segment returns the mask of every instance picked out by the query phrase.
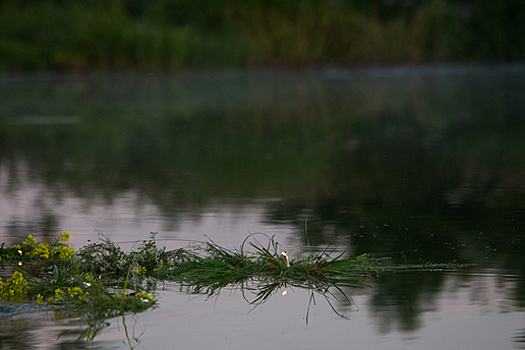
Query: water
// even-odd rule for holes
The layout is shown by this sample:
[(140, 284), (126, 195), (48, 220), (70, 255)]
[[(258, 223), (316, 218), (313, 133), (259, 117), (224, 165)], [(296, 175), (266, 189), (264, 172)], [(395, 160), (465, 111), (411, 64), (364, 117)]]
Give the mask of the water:
[(305, 251), (304, 223), (307, 219), (309, 243), (321, 247), (339, 236), (342, 246), (349, 242), (351, 254), (371, 252), (392, 257), (392, 262), (458, 262), (474, 265), (455, 272), (389, 274), (370, 281), (370, 289), (345, 291), (352, 297), (352, 306), (334, 305), (351, 320), (340, 318), (320, 295), (309, 308), (310, 290), (293, 289), (283, 296), (280, 292), (253, 310), (238, 291), (223, 291), (218, 298), (189, 297), (171, 285), (158, 292), (159, 307), (144, 313), (104, 321), (96, 338), (86, 343), (74, 342), (89, 327), (80, 319), (63, 320), (29, 307), (1, 314), (0, 348), (17, 348), (212, 348), (373, 349), (525, 349), (524, 199), (525, 189), (525, 68), (521, 66), (442, 66), (304, 71), (238, 71), (171, 75), (83, 74), (3, 75), (0, 84), (0, 240), (9, 244), (19, 243), (27, 234), (52, 243), (60, 230), (70, 230), (75, 248), (97, 239), (98, 231), (127, 247), (157, 231), (159, 244), (172, 249), (185, 245), (187, 240), (210, 240), (230, 248), (237, 247), (250, 232), (266, 232), (295, 254)]

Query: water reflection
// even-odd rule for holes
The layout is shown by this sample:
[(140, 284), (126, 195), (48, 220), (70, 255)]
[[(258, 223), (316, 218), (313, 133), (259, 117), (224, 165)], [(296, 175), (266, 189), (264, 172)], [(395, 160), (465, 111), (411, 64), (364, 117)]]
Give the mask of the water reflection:
[[(266, 280), (250, 279), (214, 290), (212, 294), (205, 292), (195, 292), (195, 287), (189, 286), (185, 287), (185, 291), (190, 295), (205, 295), (210, 298), (218, 298), (222, 293), (231, 294), (236, 292), (240, 294), (246, 303), (253, 307), (252, 310), (264, 304), (274, 297), (279, 296), (284, 297), (291, 293), (296, 293), (298, 290), (307, 291), (309, 295), (308, 299), (304, 306), (305, 312), (304, 318), (306, 325), (308, 325), (310, 309), (317, 304), (317, 299), (323, 299), (333, 312), (336, 315), (344, 319), (348, 319), (347, 314), (358, 309), (357, 305), (353, 301), (349, 293), (350, 287), (337, 284), (327, 283), (312, 281), (300, 281), (286, 278), (284, 279), (276, 279)], [(355, 286), (351, 289), (364, 289), (368, 286), (362, 281), (356, 279)]]
[(517, 348), (521, 349), (525, 349), (525, 329), (521, 329), (516, 331), (516, 336), (515, 334), (514, 340), (517, 344)]
[[(372, 280), (373, 288), (367, 290), (343, 289), (351, 302), (334, 293), (340, 302), (329, 305), (323, 297), (312, 299), (312, 290), (288, 286), (288, 293), (283, 295), (284, 288), (271, 288), (272, 294), (255, 308), (252, 299), (246, 300), (240, 289), (227, 287), (212, 297), (192, 295), (189, 300), (186, 293), (179, 293), (179, 285), (165, 284), (157, 291), (161, 307), (141, 314), (120, 316), (105, 320), (87, 322), (80, 317), (71, 319), (61, 318), (35, 320), (35, 314), (25, 320), (3, 319), (0, 339), (1, 349), (41, 347), (47, 349), (113, 348), (117, 349), (150, 348), (163, 348), (175, 340), (180, 347), (202, 347), (214, 343), (218, 346), (228, 345), (234, 349), (242, 349), (252, 342), (274, 347), (286, 340), (301, 347), (308, 344), (334, 350), (348, 344), (346, 333), (353, 340), (357, 333), (360, 346), (395, 349), (403, 349), (410, 345), (418, 349), (425, 349), (432, 344), (448, 349), (467, 344), (467, 348), (517, 348), (523, 348), (523, 309), (512, 303), (503, 292), (515, 282), (513, 275), (503, 278), (488, 271), (478, 271), (472, 274), (462, 272), (402, 274), (399, 281), (394, 274)], [(442, 282), (425, 286), (427, 278)], [(349, 320), (342, 319), (337, 313), (344, 314)], [(195, 334), (195, 327), (204, 331)], [(264, 284), (256, 289), (264, 290)], [(165, 334), (176, 334), (175, 338)], [(310, 320), (306, 326), (305, 317)]]
[[(366, 290), (344, 289), (348, 300), (335, 292), (332, 296), (340, 302), (328, 303), (324, 297), (313, 297), (311, 289), (286, 286), (257, 285), (255, 296), (268, 287), (273, 292), (263, 300), (246, 299), (240, 288), (228, 287), (210, 297), (187, 296), (179, 291), (179, 285), (168, 284), (161, 285), (158, 294), (160, 307), (142, 314), (120, 316), (104, 320), (86, 321), (85, 317), (62, 318), (53, 313), (32, 313), (9, 318), (1, 316), (0, 349), (32, 348), (37, 345), (46, 349), (105, 349), (162, 348), (175, 339), (165, 336), (170, 332), (177, 333), (176, 341), (182, 345), (199, 347), (215, 341), (216, 345), (229, 344), (234, 349), (245, 348), (246, 343), (236, 329), (250, 335), (250, 341), (263, 341), (268, 346), (277, 346), (284, 339), (313, 344), (329, 349), (341, 348), (348, 340), (343, 334), (359, 334), (359, 342), (363, 346), (374, 346), (379, 348), (402, 349), (409, 345), (423, 349), (441, 337), (440, 347), (452, 349), (466, 341), (474, 347), (478, 344), (487, 348), (523, 348), (523, 309), (505, 293), (517, 283), (514, 275), (501, 276), (488, 271), (475, 270), (474, 272), (420, 273), (415, 274), (387, 275), (371, 281), (372, 288)], [(207, 331), (199, 336), (194, 335), (196, 325)], [(414, 336), (399, 339), (396, 334), (410, 334)], [(349, 320), (332, 317), (343, 313)], [(382, 339), (388, 339), (388, 348), (382, 345)], [(305, 325), (306, 316), (311, 320)], [(333, 337), (334, 331), (341, 336)], [(455, 336), (450, 336), (456, 327)]]
[[(159, 231), (159, 238), (203, 239), (203, 233), (231, 248), (251, 230), (277, 234), (290, 246), (305, 247), (304, 222), (307, 218), (310, 244), (321, 247), (339, 236), (349, 236), (352, 255), (370, 252), (391, 257), (395, 263), (428, 261), (472, 263), (499, 276), (501, 303), (512, 304), (510, 314), (525, 307), (524, 225), (525, 221), (525, 138), (525, 69), (516, 67), (451, 67), (294, 72), (242, 72), (149, 76), (106, 75), (68, 76), (4, 77), (0, 85), (0, 238), (12, 245), (30, 233), (51, 244), (56, 234), (66, 228), (81, 235), (77, 247), (96, 234), (95, 229), (107, 232), (117, 241), (141, 239), (151, 231)], [(440, 312), (439, 295), (450, 286), (450, 278), (443, 274), (386, 276), (376, 281), (369, 305), (383, 335), (398, 331), (417, 332), (425, 327), (425, 312)], [(453, 282), (481, 292), (483, 283), (471, 272), (455, 277)], [(514, 338), (519, 342), (521, 332), (519, 327)]]
[(110, 325), (106, 320), (100, 321), (96, 325), (80, 317), (76, 318), (60, 317), (51, 310), (33, 310), (30, 312), (25, 312), (15, 311), (9, 314), (0, 315), (0, 349), (30, 349), (36, 346), (45, 349), (107, 349), (107, 343), (103, 342), (92, 342), (100, 332), (103, 329)]

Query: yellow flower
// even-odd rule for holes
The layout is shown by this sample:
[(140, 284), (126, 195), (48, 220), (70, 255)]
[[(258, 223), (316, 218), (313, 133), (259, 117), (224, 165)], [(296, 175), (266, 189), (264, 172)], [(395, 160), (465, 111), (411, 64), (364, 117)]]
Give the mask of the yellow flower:
[(53, 250), (54, 257), (55, 256), (56, 256), (60, 259), (68, 259), (72, 258), (76, 251), (75, 249), (70, 247), (70, 245), (68, 246), (63, 246)]
[(16, 271), (5, 283), (0, 280), (0, 300), (6, 300), (12, 302), (22, 302), (27, 299), (28, 283), (20, 272)]
[(25, 240), (26, 241), (22, 243), (24, 244), (29, 245), (36, 245), (37, 243), (36, 239), (31, 235), (28, 235)]
[(48, 259), (50, 255), (50, 248), (48, 244), (46, 243), (41, 243), (36, 246), (32, 254), (32, 255), (37, 256), (44, 259)]
[(42, 306), (43, 302), (43, 296), (40, 294), (38, 294), (37, 297), (37, 304), (40, 306)]
[(79, 287), (74, 287), (72, 288), (68, 288), (68, 293), (70, 297), (74, 297), (78, 294), (82, 294), (85, 292)]
[[(22, 244), (24, 247), (28, 255), (39, 257), (45, 259), (49, 258), (51, 247), (46, 243), (42, 243), (38, 244), (36, 240), (32, 235), (28, 235), (25, 240)], [(22, 247), (15, 245), (14, 248), (18, 249), (20, 255), (22, 255)]]
[(60, 288), (56, 288), (58, 289), (55, 289), (55, 297), (57, 300), (61, 300), (64, 296), (65, 294), (64, 290), (63, 292)]
[(65, 242), (67, 242), (69, 239), (71, 234), (66, 230), (65, 231), (61, 231), (58, 241)]

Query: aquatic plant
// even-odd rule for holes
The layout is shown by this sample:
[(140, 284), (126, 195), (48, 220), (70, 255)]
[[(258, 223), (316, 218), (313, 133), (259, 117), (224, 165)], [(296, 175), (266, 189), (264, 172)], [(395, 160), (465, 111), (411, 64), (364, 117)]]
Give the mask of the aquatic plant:
[[(239, 249), (230, 250), (220, 246), (211, 241), (193, 244), (191, 249), (178, 251), (178, 260), (170, 261), (171, 268), (154, 272), (154, 276), (162, 280), (167, 280), (177, 283), (184, 292), (191, 294), (204, 294), (211, 297), (219, 295), (223, 289), (240, 290), (245, 300), (255, 307), (267, 301), (273, 295), (283, 289), (285, 294), (288, 288), (307, 289), (311, 294), (306, 317), (307, 323), (310, 305), (315, 302), (314, 296), (319, 295), (325, 299), (337, 315), (346, 317), (334, 307), (334, 299), (351, 307), (352, 303), (344, 290), (348, 288), (367, 288), (366, 279), (379, 276), (384, 273), (415, 271), (439, 271), (455, 269), (457, 264), (438, 264), (430, 263), (413, 265), (393, 266), (383, 265), (384, 258), (378, 258), (366, 253), (355, 257), (345, 257), (348, 253), (347, 248), (337, 254), (338, 246), (333, 242), (321, 251), (309, 250), (306, 256), (291, 257), (273, 237), (261, 233), (249, 235), (242, 243)], [(260, 237), (266, 240), (266, 244), (261, 243)]]
[[(155, 304), (155, 300), (149, 293), (136, 283), (123, 288), (120, 277), (117, 273), (123, 264), (116, 260), (112, 266), (108, 267), (107, 275), (93, 273), (98, 271), (91, 268), (85, 251), (79, 252), (64, 243), (69, 240), (70, 234), (64, 230), (53, 245), (45, 243), (39, 243), (30, 235), (19, 245), (0, 248), (0, 267), (4, 270), (8, 269), (13, 274), (4, 283), (0, 278), (0, 301), (15, 302), (34, 302), (41, 306), (62, 307), (63, 311), (91, 310), (107, 316), (129, 311), (138, 312), (146, 309)], [(125, 265), (129, 272), (133, 269), (140, 271), (135, 263)], [(148, 257), (148, 246), (142, 250), (144, 257)], [(115, 255), (117, 259), (123, 255)]]
[[(394, 271), (452, 269), (457, 266), (453, 264), (427, 264), (396, 266), (384, 266), (381, 259), (365, 254), (355, 257), (346, 257), (347, 250), (337, 253), (337, 246), (332, 244), (320, 251), (309, 250), (306, 256), (291, 257), (275, 239), (264, 234), (251, 234), (242, 243), (240, 248), (231, 250), (220, 246), (212, 241), (202, 242), (191, 242), (187, 247), (168, 251), (157, 246), (154, 233), (129, 251), (125, 251), (102, 233), (98, 241), (76, 250), (65, 244), (71, 235), (64, 230), (54, 244), (39, 243), (30, 235), (22, 244), (0, 249), (0, 267), (10, 269), (12, 275), (4, 282), (0, 279), (0, 300), (12, 303), (31, 302), (43, 307), (53, 308), (63, 315), (83, 313), (87, 320), (98, 327), (104, 324), (100, 320), (130, 312), (139, 312), (155, 306), (156, 301), (150, 292), (156, 291), (158, 281), (174, 283), (187, 293), (211, 296), (219, 295), (222, 289), (240, 289), (246, 301), (256, 306), (268, 300), (274, 293), (283, 288), (303, 288), (311, 291), (308, 311), (316, 293), (325, 298), (336, 313), (344, 317), (333, 305), (332, 300), (342, 298), (351, 307), (350, 300), (343, 289), (364, 287), (367, 278)], [(261, 238), (268, 242), (263, 245)]]
[[(272, 237), (263, 236), (267, 238), (268, 242), (266, 246), (256, 239), (255, 235), (250, 235), (242, 244), (239, 250), (230, 250), (219, 246), (212, 242), (203, 242), (195, 251), (185, 251), (183, 261), (173, 261), (173, 267), (166, 270), (158, 271), (156, 275), (179, 283), (193, 293), (205, 293), (211, 295), (221, 288), (251, 280), (295, 283), (323, 290), (329, 286), (357, 286), (365, 277), (379, 274), (383, 269), (379, 264), (379, 260), (365, 254), (354, 258), (346, 259), (342, 258), (343, 253), (335, 257), (331, 256), (332, 250), (328, 248), (320, 252), (310, 254), (304, 258), (298, 257), (290, 259), (288, 255)], [(247, 243), (251, 249), (244, 247)]]
[(150, 239), (142, 242), (136, 249), (126, 253), (122, 248), (116, 245), (111, 239), (100, 233), (100, 239), (95, 243), (89, 244), (79, 250), (78, 254), (82, 261), (83, 268), (94, 275), (102, 275), (116, 279), (128, 276), (130, 271), (135, 278), (147, 272), (168, 268), (171, 252), (166, 252), (165, 248), (158, 248), (155, 239), (156, 233), (150, 233)]

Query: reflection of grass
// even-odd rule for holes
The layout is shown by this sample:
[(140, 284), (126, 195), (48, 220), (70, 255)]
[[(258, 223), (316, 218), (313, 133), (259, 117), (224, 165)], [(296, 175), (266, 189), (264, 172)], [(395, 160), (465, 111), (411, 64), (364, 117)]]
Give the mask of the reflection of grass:
[[(128, 253), (102, 234), (100, 241), (85, 246), (77, 252), (64, 244), (70, 236), (67, 232), (63, 232), (52, 247), (29, 236), (23, 244), (0, 249), (1, 264), (10, 267), (13, 272), (10, 278), (0, 284), (0, 299), (12, 303), (30, 302), (55, 309), (58, 316), (77, 315), (79, 311), (89, 314), (86, 321), (98, 326), (90, 327), (90, 332), (103, 326), (104, 319), (128, 312), (140, 312), (153, 306), (156, 302), (147, 290), (155, 290), (155, 282), (160, 280), (176, 282), (189, 294), (218, 295), (223, 288), (239, 288), (248, 302), (257, 305), (266, 301), (281, 288), (303, 288), (312, 291), (310, 302), (314, 301), (314, 293), (324, 296), (336, 313), (342, 316), (332, 304), (335, 289), (350, 305), (350, 301), (342, 289), (363, 286), (365, 278), (378, 275), (387, 271), (399, 270), (449, 268), (454, 266), (440, 264), (390, 267), (381, 266), (380, 260), (364, 254), (353, 258), (344, 258), (346, 250), (334, 257), (335, 249), (330, 245), (322, 251), (310, 251), (306, 257), (291, 258), (272, 237), (261, 234), (248, 236), (237, 250), (229, 250), (210, 241), (192, 243), (189, 247), (170, 251), (156, 247), (155, 234)], [(266, 245), (258, 241), (259, 236), (269, 241)], [(252, 292), (252, 299), (247, 295)]]

